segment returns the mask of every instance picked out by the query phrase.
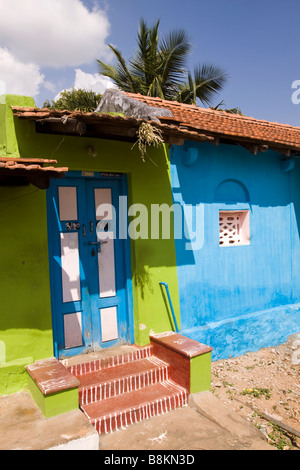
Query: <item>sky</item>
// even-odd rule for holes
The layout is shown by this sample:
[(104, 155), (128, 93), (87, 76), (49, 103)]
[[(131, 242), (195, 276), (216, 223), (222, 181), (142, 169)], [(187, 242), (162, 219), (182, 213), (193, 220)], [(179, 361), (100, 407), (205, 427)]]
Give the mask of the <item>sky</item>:
[(202, 63), (212, 63), (225, 69), (229, 77), (222, 91), (215, 97), (214, 106), (223, 100), (227, 108), (239, 107), (245, 115), (280, 123), (300, 126), (300, 0), (216, 0), (209, 2), (201, 0), (40, 0), (0, 0), (0, 95), (5, 93), (32, 96), (37, 106), (42, 106), (45, 100), (52, 101), (62, 89), (85, 88), (102, 93), (112, 85), (111, 81), (99, 75), (96, 58), (113, 65), (114, 59), (107, 45), (112, 44), (120, 50), (125, 58), (129, 59), (135, 51), (138, 26), (141, 17), (151, 26), (160, 18), (160, 35), (166, 35), (173, 29), (183, 28), (189, 33), (193, 49), (188, 61), (190, 69)]

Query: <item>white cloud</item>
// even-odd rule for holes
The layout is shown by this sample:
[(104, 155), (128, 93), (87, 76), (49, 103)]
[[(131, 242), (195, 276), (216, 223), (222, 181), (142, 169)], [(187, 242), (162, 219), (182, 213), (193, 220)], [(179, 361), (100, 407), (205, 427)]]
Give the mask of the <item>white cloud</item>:
[(0, 80), (0, 96), (6, 94), (6, 86), (4, 81), (2, 80)]
[(74, 71), (76, 72), (74, 87), (77, 89), (84, 89), (93, 91), (97, 93), (103, 94), (106, 89), (116, 87), (112, 80), (108, 77), (101, 76), (100, 74), (90, 74), (85, 72), (78, 68)]
[(55, 84), (50, 81), (44, 81), (43, 85), (45, 89), (53, 93), (54, 93), (56, 89)]
[(40, 86), (44, 84), (44, 76), (37, 65), (33, 63), (25, 63), (20, 61), (5, 48), (0, 48), (0, 82), (2, 82), (2, 92), (10, 94), (26, 95), (34, 97), (37, 96), (40, 90)]
[(91, 11), (86, 8), (81, 0), (0, 0), (0, 47), (8, 49), (16, 58), (25, 63), (34, 63), (42, 67), (76, 67), (83, 64), (88, 64), (97, 59), (108, 57), (108, 50), (105, 41), (109, 33), (109, 22), (105, 12), (96, 7)]
[[(110, 78), (102, 76), (99, 74), (93, 74), (87, 73), (78, 68), (74, 70), (76, 74), (73, 88), (77, 89), (83, 89), (89, 91), (93, 91), (97, 93), (103, 94), (106, 89), (116, 87), (112, 80)], [(60, 97), (60, 92), (54, 99), (55, 101)]]

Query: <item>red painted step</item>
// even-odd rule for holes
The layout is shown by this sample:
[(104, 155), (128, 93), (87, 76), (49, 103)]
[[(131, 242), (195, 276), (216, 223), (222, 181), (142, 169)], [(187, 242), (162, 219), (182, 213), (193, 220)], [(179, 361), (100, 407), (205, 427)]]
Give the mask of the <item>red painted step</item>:
[(170, 365), (153, 355), (153, 347), (149, 345), (145, 347), (134, 347), (129, 351), (118, 353), (114, 356), (102, 356), (86, 362), (66, 366), (70, 372), (80, 380), (79, 393), (80, 407), (85, 414), (100, 434), (106, 433), (125, 428), (130, 425), (172, 410), (187, 404), (188, 394), (187, 390), (170, 379)]
[(152, 355), (152, 347), (150, 344), (149, 346), (137, 348), (133, 349), (131, 352), (119, 354), (114, 356), (102, 357), (98, 359), (77, 364), (69, 366), (66, 366), (70, 372), (74, 375), (79, 378), (79, 377), (89, 373), (108, 368), (115, 367), (119, 365), (138, 360), (148, 357)]
[(81, 407), (88, 419), (100, 434), (108, 433), (119, 429), (123, 429), (130, 425), (141, 421), (167, 412), (186, 405), (188, 396), (188, 391), (169, 380), (163, 382), (107, 399)]
[(125, 363), (114, 367), (106, 368), (89, 373), (79, 377), (81, 384), (79, 388), (79, 400), (81, 405), (86, 405), (97, 401), (102, 400), (128, 392), (131, 392), (162, 381), (168, 380), (169, 376), (169, 365), (154, 356)]

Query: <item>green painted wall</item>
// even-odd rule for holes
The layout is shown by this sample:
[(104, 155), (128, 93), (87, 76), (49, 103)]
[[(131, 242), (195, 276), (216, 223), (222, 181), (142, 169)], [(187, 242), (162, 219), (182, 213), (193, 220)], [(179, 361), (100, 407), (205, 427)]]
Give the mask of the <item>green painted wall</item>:
[(0, 299), (0, 340), (2, 347), (2, 352), (0, 360), (0, 394), (5, 395), (15, 392), (26, 385), (26, 378), (23, 373), (22, 366), (53, 355), (53, 348), (49, 285), (46, 210), (45, 192), (38, 190), (32, 186), (8, 187), (0, 186)]
[(0, 156), (18, 157), (19, 155), (18, 142), (16, 138), (13, 115), (11, 110), (11, 106), (26, 106), (30, 107), (35, 106), (33, 98), (23, 96), (11, 95), (1, 95), (0, 98)]
[(75, 410), (79, 408), (79, 395), (78, 388), (75, 388), (58, 392), (45, 396), (42, 393), (31, 377), (27, 373), (28, 382), (28, 386), (31, 394), (34, 399), (45, 417), (48, 418), (56, 416), (60, 414)]
[(192, 358), (190, 364), (190, 393), (196, 393), (204, 391), (209, 391), (211, 387), (211, 352), (209, 352), (196, 357)]
[[(170, 188), (170, 178), (168, 156), (164, 146), (149, 152), (149, 159), (143, 162), (136, 146), (132, 149), (132, 144), (91, 138), (52, 136), (41, 134), (35, 134), (34, 124), (30, 122), (18, 121), (16, 126), (18, 131), (20, 152), (24, 156), (38, 156), (42, 158), (55, 158), (61, 166), (67, 166), (70, 171), (83, 170), (88, 171), (119, 172), (126, 173), (128, 178), (129, 205), (136, 203), (143, 204), (148, 208), (150, 213), (151, 204), (161, 204), (165, 203), (172, 205), (172, 196)], [(163, 240), (139, 239), (131, 242), (133, 283), (134, 289), (135, 338), (138, 345), (149, 343), (149, 331), (158, 332), (172, 329), (170, 313), (166, 306), (159, 281), (168, 282), (175, 310), (179, 315), (179, 301), (177, 279), (175, 246), (171, 236), (171, 240)], [(89, 145), (93, 146), (98, 156), (92, 158), (87, 149)], [(24, 132), (27, 138), (20, 138)], [(150, 232), (150, 214), (149, 216), (149, 234)], [(178, 323), (180, 326), (180, 319), (178, 315)]]
[[(46, 212), (46, 193), (31, 186), (15, 187), (0, 187), (0, 218), (1, 222), (0, 241), (0, 293), (1, 297), (0, 330), (0, 341), (5, 341), (7, 354), (6, 362), (31, 357), (35, 360), (53, 355), (52, 341)], [(68, 166), (71, 171), (88, 171), (119, 172), (126, 173), (128, 180), (129, 204), (137, 203), (144, 204), (150, 210), (151, 204), (172, 204), (168, 153), (165, 147), (149, 150), (149, 159), (143, 162), (137, 148), (128, 143), (81, 137), (67, 137), (36, 134), (34, 123), (14, 118), (14, 128), (10, 135), (16, 134), (18, 151), (21, 157), (55, 158), (60, 166)], [(168, 283), (179, 328), (180, 325), (179, 300), (175, 248), (171, 233), (171, 240), (139, 239), (131, 242), (133, 297), (133, 306), (136, 344), (141, 345), (149, 343), (149, 332), (156, 333), (171, 330), (173, 325), (170, 311), (159, 283), (161, 281)], [(97, 153), (97, 157), (92, 157), (87, 150), (89, 145), (93, 145)], [(10, 104), (16, 105), (11, 97)]]

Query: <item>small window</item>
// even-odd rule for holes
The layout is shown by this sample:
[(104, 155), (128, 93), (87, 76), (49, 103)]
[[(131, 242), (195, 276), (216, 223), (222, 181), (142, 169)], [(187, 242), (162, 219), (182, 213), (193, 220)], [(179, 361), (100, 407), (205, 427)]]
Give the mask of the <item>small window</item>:
[(246, 245), (250, 244), (249, 219), (249, 213), (248, 209), (243, 211), (219, 211), (219, 245), (223, 247), (242, 245)]

